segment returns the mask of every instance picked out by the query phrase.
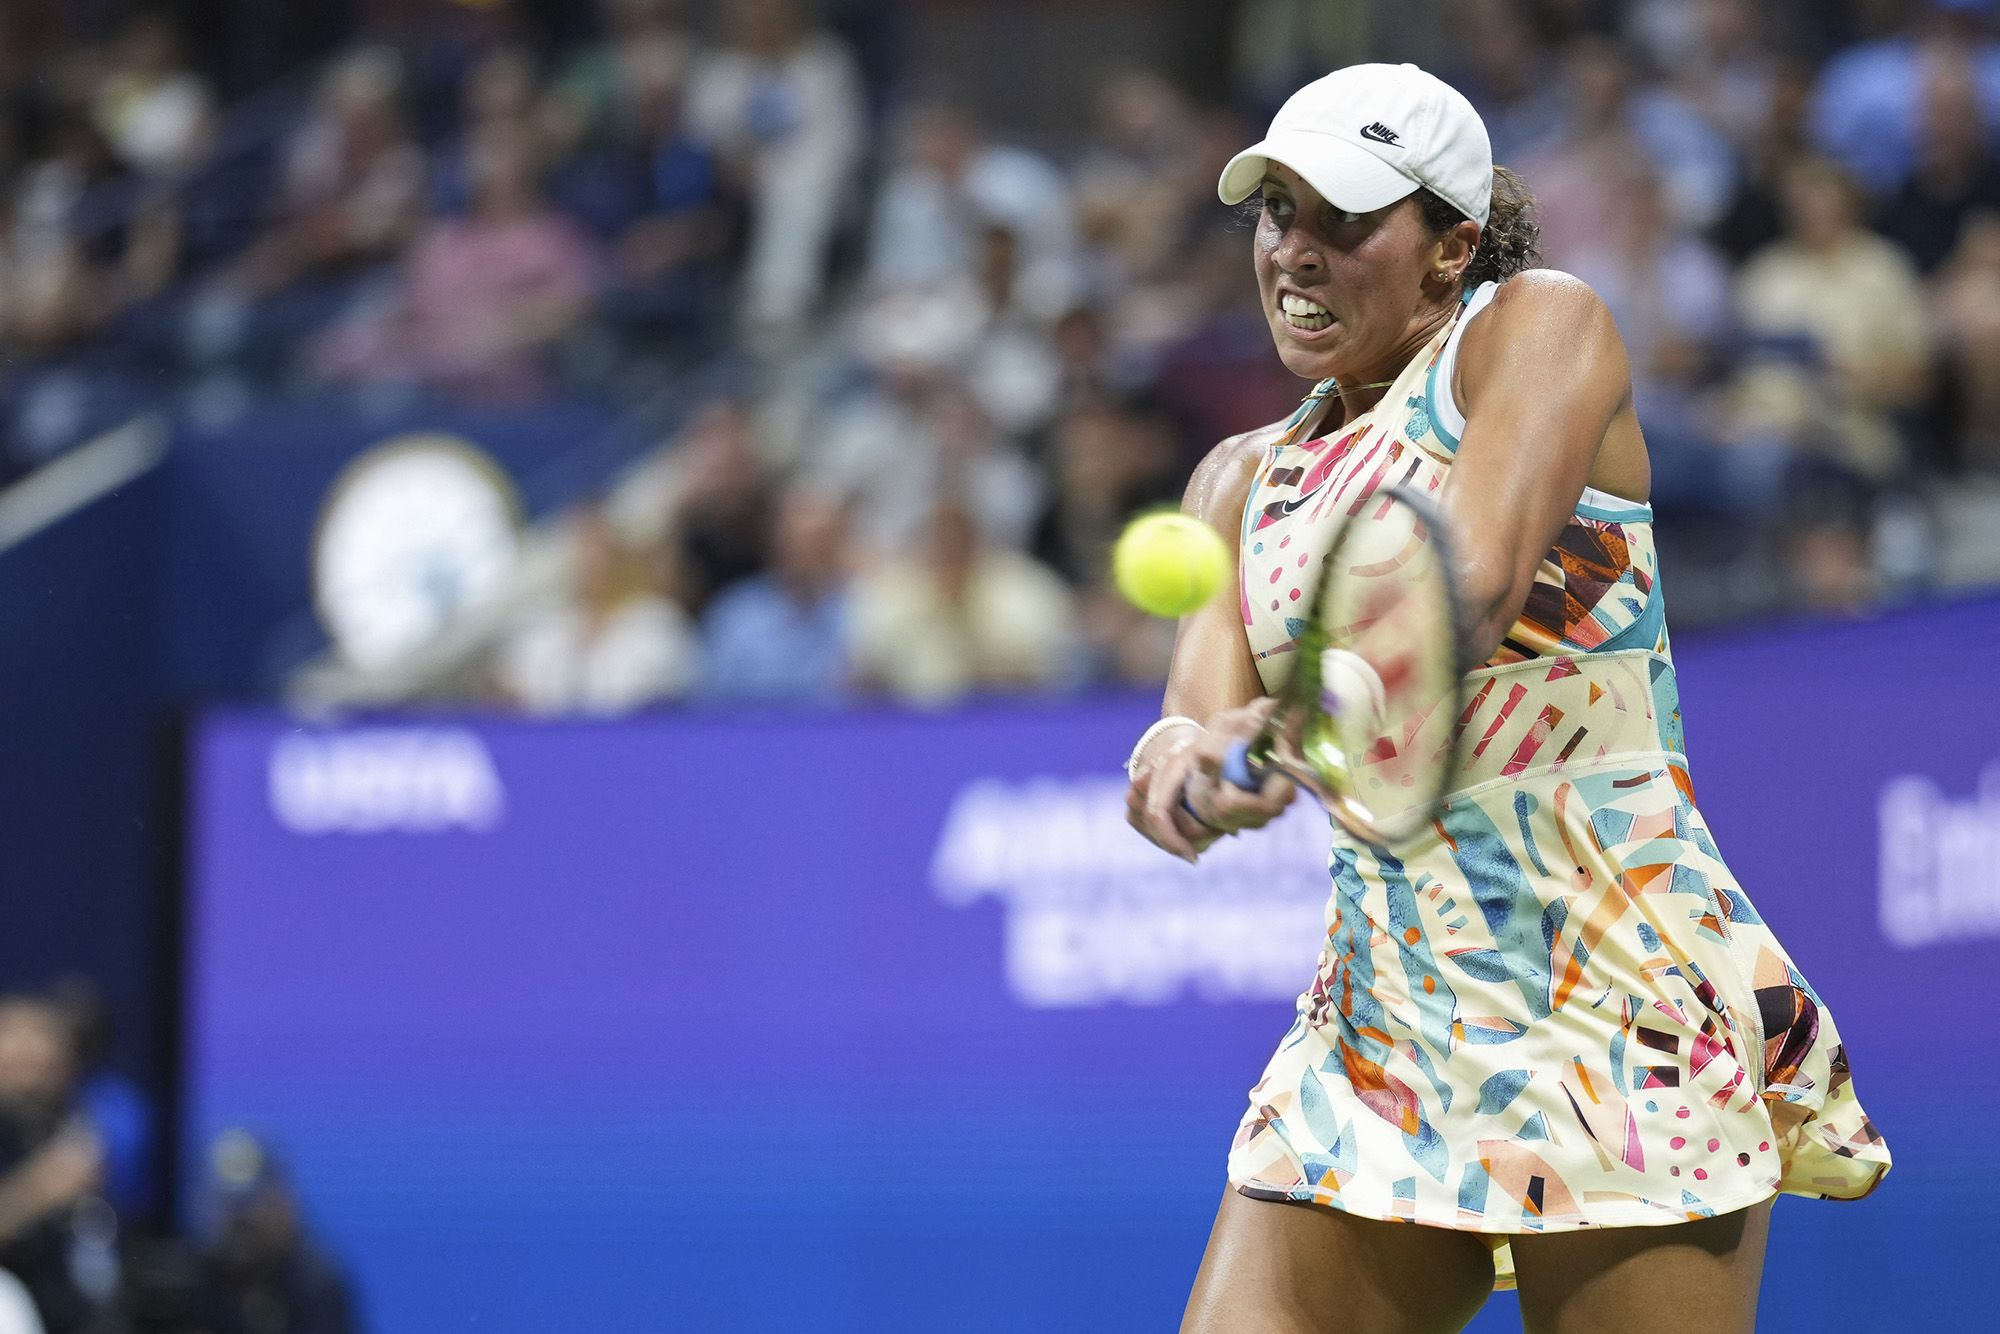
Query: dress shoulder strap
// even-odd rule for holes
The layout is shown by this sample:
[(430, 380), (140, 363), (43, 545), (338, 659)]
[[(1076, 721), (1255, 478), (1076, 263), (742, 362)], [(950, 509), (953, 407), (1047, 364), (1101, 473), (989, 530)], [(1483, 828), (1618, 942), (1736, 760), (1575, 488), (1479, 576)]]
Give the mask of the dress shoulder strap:
[(1467, 421), (1452, 392), (1456, 358), (1460, 340), (1474, 317), (1490, 303), (1498, 289), (1498, 283), (1489, 281), (1465, 295), (1463, 307), (1437, 357), (1433, 360), (1426, 382), (1425, 396), (1428, 415), (1436, 433), (1449, 449), (1455, 450)]

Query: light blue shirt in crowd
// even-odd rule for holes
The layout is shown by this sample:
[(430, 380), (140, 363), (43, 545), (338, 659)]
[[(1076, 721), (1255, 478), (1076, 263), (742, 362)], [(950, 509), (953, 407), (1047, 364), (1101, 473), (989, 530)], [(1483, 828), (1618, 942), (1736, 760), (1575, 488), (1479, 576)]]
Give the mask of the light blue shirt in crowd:
[[(1813, 109), (1813, 130), (1820, 147), (1840, 160), (1872, 190), (1892, 190), (1911, 172), (1917, 157), (1923, 110), (1923, 54), (1912, 39), (1901, 37), (1858, 45), (1834, 56), (1820, 73)], [(2000, 43), (1982, 42), (1971, 54), (1989, 140), (2000, 121)]]
[(839, 702), (846, 681), (848, 612), (846, 595), (833, 591), (804, 606), (769, 575), (743, 580), (721, 594), (704, 617), (703, 673), (698, 697), (711, 702), (828, 705)]

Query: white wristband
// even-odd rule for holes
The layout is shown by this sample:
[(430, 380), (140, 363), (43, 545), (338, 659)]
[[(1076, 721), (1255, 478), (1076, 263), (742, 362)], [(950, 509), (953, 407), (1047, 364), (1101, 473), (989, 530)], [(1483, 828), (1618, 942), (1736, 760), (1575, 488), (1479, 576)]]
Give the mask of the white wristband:
[(1199, 731), (1205, 730), (1200, 723), (1189, 717), (1175, 715), (1161, 718), (1148, 727), (1141, 735), (1133, 747), (1125, 765), (1128, 779), (1136, 779), (1140, 761), (1147, 746), (1160, 734), (1172, 727), (1182, 725), (1190, 726)]

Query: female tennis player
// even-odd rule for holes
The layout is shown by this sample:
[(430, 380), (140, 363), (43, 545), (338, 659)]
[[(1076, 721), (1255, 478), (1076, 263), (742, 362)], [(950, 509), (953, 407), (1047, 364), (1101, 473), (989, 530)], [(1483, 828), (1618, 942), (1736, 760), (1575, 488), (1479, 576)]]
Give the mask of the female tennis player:
[(1229, 1156), (1229, 1180), (1182, 1325), (1197, 1332), (1458, 1330), (1497, 1286), (1517, 1285), (1530, 1332), (1752, 1329), (1771, 1202), (1778, 1192), (1849, 1199), (1866, 1194), (1890, 1167), (1887, 1150), (1855, 1099), (1833, 1020), (1728, 872), (1692, 799), (1651, 531), (1648, 463), (1618, 329), (1587, 285), (1535, 263), (1531, 202), (1514, 176), (1493, 166), (1487, 130), (1463, 96), (1412, 65), (1361, 65), (1337, 71), (1294, 94), (1261, 141), (1229, 162), (1218, 191), (1232, 205), (1258, 194), (1254, 270), (1280, 359), (1316, 387), (1291, 421), (1225, 441), (1197, 469), (1184, 508), (1240, 538), (1236, 599), (1220, 600), (1181, 623), (1161, 720), (1133, 748), (1130, 820), (1162, 849), (1192, 860), (1218, 837), (1268, 823), (1295, 795), (1282, 774), (1249, 792), (1218, 780), (1229, 745), (1256, 734), (1290, 665), (1287, 608), (1357, 498), (1392, 482), (1431, 493), (1445, 514), (1472, 649), (1463, 766), (1431, 832), (1390, 852), (1335, 833), (1325, 947), (1294, 1024), (1253, 1090)]

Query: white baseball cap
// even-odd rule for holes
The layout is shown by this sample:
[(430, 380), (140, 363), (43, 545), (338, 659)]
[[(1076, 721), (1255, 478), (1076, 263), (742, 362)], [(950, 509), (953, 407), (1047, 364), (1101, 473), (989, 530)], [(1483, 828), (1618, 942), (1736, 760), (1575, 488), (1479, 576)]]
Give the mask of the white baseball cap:
[(1490, 139), (1480, 116), (1460, 92), (1413, 64), (1372, 64), (1347, 66), (1306, 85), (1286, 100), (1261, 141), (1233, 157), (1219, 178), (1218, 193), (1225, 204), (1241, 203), (1258, 189), (1272, 161), (1292, 169), (1335, 207), (1359, 213), (1381, 208), (1425, 187), (1483, 227), (1489, 219), (1493, 169)]

